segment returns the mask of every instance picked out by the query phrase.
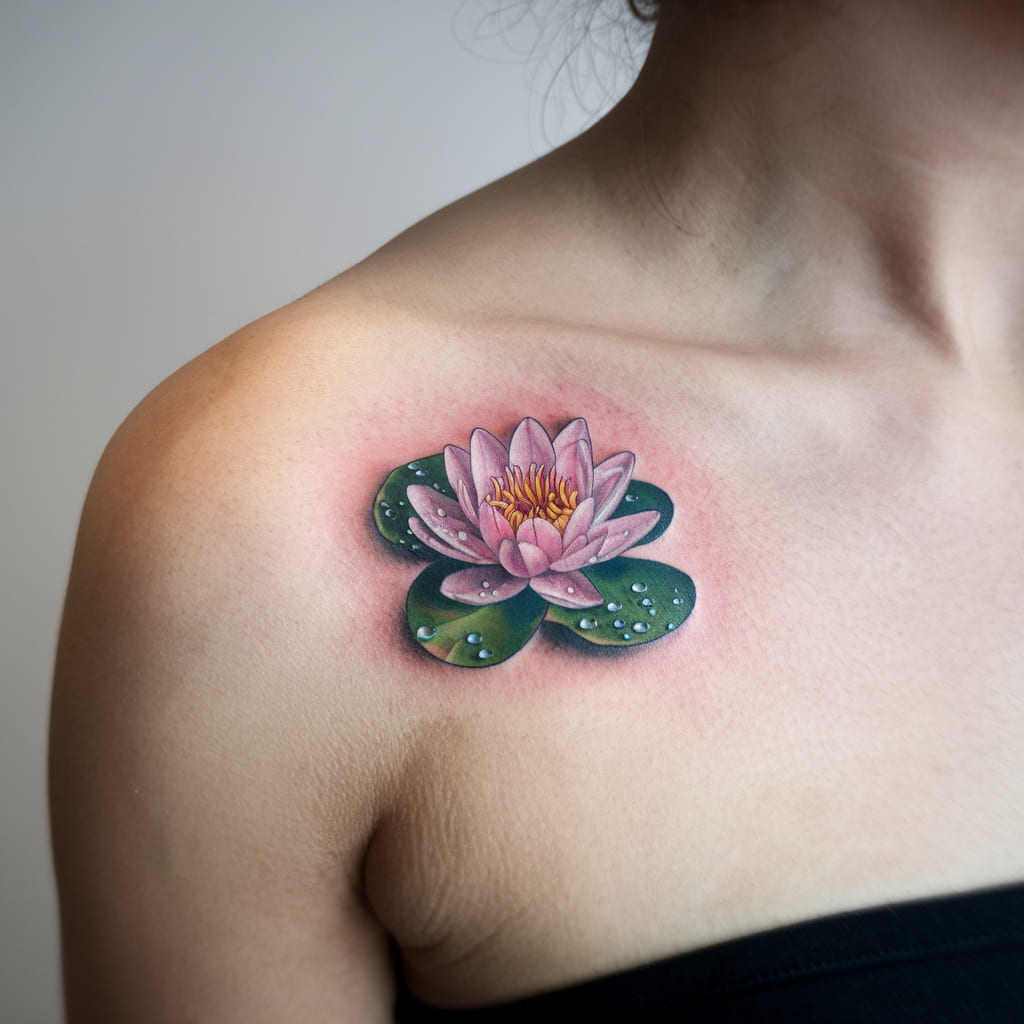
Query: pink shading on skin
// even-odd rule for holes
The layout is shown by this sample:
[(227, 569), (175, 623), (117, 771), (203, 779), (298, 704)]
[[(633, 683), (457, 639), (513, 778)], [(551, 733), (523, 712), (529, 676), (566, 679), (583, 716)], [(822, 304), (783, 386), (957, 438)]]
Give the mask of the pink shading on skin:
[[(551, 603), (570, 608), (587, 608), (601, 604), (601, 595), (581, 570), (588, 565), (608, 561), (640, 542), (659, 520), (659, 512), (650, 510), (610, 520), (631, 482), (635, 459), (631, 452), (619, 452), (594, 467), (591, 440), (585, 419), (574, 419), (552, 440), (537, 420), (525, 417), (513, 433), (508, 448), (485, 429), (474, 430), (468, 451), (450, 444), (444, 450), (446, 472), (458, 501), (443, 496), (431, 487), (413, 484), (407, 489), (408, 499), (419, 518), (411, 518), (408, 525), (420, 541), (447, 557), (487, 568), (483, 577), (480, 569), (460, 570), (447, 576), (441, 586), (442, 595), (463, 603), (481, 606), (511, 597), (528, 586)], [(500, 498), (496, 488), (509, 474), (528, 477), (531, 472), (551, 471), (575, 496), (576, 506), (561, 527), (526, 509), (518, 528), (493, 502)], [(518, 520), (520, 512), (508, 512)]]

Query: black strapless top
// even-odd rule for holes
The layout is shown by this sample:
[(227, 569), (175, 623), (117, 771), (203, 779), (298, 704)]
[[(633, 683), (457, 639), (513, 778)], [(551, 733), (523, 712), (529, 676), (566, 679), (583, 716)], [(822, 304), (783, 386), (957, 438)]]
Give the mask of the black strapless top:
[(857, 1024), (1024, 1024), (1024, 883), (1010, 887), (906, 903), (841, 914), (753, 935), (554, 991), (482, 1009), (441, 1010), (419, 1002), (400, 986), (395, 1018), (398, 1024), (492, 1024), (568, 1022), (648, 1024), (760, 1024), (764, 1022)]

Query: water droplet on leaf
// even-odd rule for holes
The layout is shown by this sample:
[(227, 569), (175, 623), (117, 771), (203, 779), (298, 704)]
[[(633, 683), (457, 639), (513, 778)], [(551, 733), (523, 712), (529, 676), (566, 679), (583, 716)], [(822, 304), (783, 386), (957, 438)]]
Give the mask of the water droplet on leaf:
[(631, 590), (636, 593), (640, 593), (645, 592), (648, 588), (646, 583), (642, 582), (634, 582), (631, 586)]
[(486, 648), (482, 648), (478, 653), (478, 657), (482, 659), (486, 659), (493, 656), (493, 651)]
[(419, 640), (431, 640), (436, 634), (436, 629), (427, 625), (419, 627), (416, 631), (416, 635)]
[(598, 625), (597, 621), (591, 618), (584, 617), (579, 622), (579, 628), (586, 630), (593, 629)]
[(638, 633), (643, 633), (647, 632), (650, 628), (649, 624), (645, 622), (634, 622), (633, 627), (634, 631)]
[(623, 619), (617, 619), (613, 621), (613, 626), (618, 629), (624, 627), (625, 623)]
[(476, 632), (474, 632), (467, 635), (466, 641), (471, 644), (478, 644), (482, 643), (483, 638), (481, 634)]
[(628, 494), (624, 497), (626, 502), (634, 503), (638, 500), (637, 496), (632, 494)]
[(644, 607), (650, 607), (653, 603), (652, 598), (646, 597), (640, 601), (640, 605)]
[(608, 602), (606, 606), (608, 611), (615, 612), (621, 610), (622, 606), (621, 604), (617, 602), (612, 601)]

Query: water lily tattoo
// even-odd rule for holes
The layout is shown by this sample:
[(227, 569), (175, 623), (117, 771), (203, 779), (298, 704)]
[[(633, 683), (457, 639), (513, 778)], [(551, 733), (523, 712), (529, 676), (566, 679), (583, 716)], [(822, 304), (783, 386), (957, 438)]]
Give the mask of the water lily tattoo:
[(410, 587), (406, 610), (410, 628), (420, 645), (437, 657), (454, 664), (477, 667), (499, 663), (522, 648), (544, 620), (558, 624), (591, 644), (625, 646), (646, 642), (673, 632), (688, 616), (696, 599), (693, 582), (684, 572), (662, 563), (620, 556), (635, 545), (656, 539), (668, 527), (674, 508), (666, 492), (634, 478), (635, 454), (621, 451), (596, 464), (586, 420), (574, 419), (552, 439), (537, 420), (524, 418), (506, 445), (482, 427), (472, 433), (469, 450), (450, 444), (439, 454), (416, 460), (391, 472), (374, 501), (374, 520), (383, 538), (430, 562)]

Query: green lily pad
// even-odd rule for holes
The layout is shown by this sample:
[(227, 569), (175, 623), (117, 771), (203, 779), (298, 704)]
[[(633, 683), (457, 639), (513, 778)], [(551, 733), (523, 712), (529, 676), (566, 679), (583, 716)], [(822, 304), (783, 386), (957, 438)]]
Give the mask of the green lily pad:
[(444, 467), (444, 453), (418, 459), (397, 468), (391, 472), (376, 495), (373, 505), (373, 517), (378, 530), (385, 539), (413, 553), (417, 557), (432, 560), (442, 557), (439, 553), (424, 544), (410, 532), (407, 522), (414, 512), (407, 498), (407, 489), (410, 484), (422, 484), (435, 487), (439, 493), (454, 498)]
[(575, 610), (551, 604), (544, 618), (570, 630), (583, 640), (599, 645), (630, 646), (660, 638), (677, 629), (691, 613), (696, 597), (695, 585), (688, 575), (668, 565), (651, 560), (620, 557), (582, 570), (602, 595), (602, 604), (594, 608)]
[(613, 519), (644, 511), (655, 510), (661, 513), (658, 522), (641, 540), (639, 544), (647, 544), (665, 532), (672, 520), (674, 512), (673, 503), (665, 491), (652, 484), (638, 480), (633, 480), (615, 512), (608, 518)]
[(476, 606), (454, 601), (441, 594), (440, 586), (447, 574), (466, 568), (466, 563), (440, 557), (418, 575), (409, 590), (406, 607), (409, 628), (416, 641), (434, 656), (449, 663), (465, 667), (484, 667), (500, 663), (521, 649), (536, 631), (547, 609), (547, 602), (529, 588), (506, 600), (483, 606)]

